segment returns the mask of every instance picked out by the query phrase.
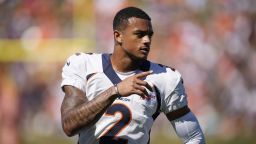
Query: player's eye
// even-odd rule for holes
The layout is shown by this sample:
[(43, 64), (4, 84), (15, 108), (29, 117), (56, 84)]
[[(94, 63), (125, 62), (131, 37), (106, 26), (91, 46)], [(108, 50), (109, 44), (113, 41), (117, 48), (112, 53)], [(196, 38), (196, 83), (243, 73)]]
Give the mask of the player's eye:
[(153, 34), (153, 32), (150, 32), (149, 35), (150, 38), (152, 38)]
[(141, 38), (146, 35), (143, 33), (136, 33), (136, 34), (138, 38)]

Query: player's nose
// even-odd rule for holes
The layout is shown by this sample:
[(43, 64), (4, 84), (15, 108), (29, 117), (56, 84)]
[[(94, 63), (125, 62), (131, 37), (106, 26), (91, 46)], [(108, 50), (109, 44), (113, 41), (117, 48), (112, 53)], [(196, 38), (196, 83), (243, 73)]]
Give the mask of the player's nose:
[(145, 35), (142, 40), (144, 44), (150, 44), (151, 43), (151, 39), (150, 36), (146, 35)]

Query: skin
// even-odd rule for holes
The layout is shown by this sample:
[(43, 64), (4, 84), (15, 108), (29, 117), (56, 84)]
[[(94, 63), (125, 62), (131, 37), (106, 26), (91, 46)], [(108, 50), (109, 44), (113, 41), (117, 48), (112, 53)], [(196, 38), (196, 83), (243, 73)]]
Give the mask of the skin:
[(133, 18), (133, 17), (128, 20), (128, 24), (124, 30), (115, 30), (114, 33), (115, 43), (115, 47), (111, 60), (112, 63), (114, 68), (119, 71), (126, 72), (134, 70), (138, 68), (141, 62), (147, 58), (150, 48), (151, 43), (151, 39), (153, 35), (153, 31), (152, 26), (150, 21), (138, 18)]
[[(80, 129), (88, 127), (95, 124), (104, 113), (105, 111), (113, 102), (119, 95), (117, 95), (114, 87), (111, 87), (95, 98), (91, 102), (86, 98), (86, 94), (80, 90), (72, 86), (67, 86), (64, 86), (65, 95), (62, 103), (61, 110), (62, 126), (64, 131), (68, 136), (72, 136), (78, 133)], [(122, 30), (114, 30), (114, 38), (115, 42), (114, 51), (111, 57), (111, 62), (115, 70), (122, 72), (126, 72), (131, 71), (137, 69), (144, 60), (146, 60), (150, 49), (151, 40), (153, 33), (151, 22), (148, 20), (133, 17), (129, 18), (127, 26)], [(145, 98), (147, 95), (145, 87), (150, 87), (147, 82), (141, 80), (152, 73), (152, 71), (147, 71), (147, 72), (143, 72), (127, 78), (122, 81), (117, 86), (121, 97), (127, 97), (133, 94), (137, 94), (143, 98)], [(173, 119), (176, 114), (169, 113), (167, 116), (168, 118)], [(179, 114), (179, 111), (174, 111)]]

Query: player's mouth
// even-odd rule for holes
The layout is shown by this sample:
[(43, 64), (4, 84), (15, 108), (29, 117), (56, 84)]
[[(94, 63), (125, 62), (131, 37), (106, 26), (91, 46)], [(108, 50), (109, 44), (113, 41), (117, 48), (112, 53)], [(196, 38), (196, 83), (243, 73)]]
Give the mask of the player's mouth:
[(148, 47), (142, 47), (139, 49), (141, 53), (142, 52), (144, 54), (148, 54), (150, 50), (150, 48)]

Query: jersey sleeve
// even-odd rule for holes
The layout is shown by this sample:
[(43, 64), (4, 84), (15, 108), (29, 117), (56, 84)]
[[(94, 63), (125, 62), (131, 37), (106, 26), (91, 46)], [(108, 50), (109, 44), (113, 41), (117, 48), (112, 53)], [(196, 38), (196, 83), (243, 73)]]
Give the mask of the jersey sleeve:
[(86, 54), (80, 53), (79, 54), (75, 54), (69, 57), (67, 60), (66, 64), (63, 66), (62, 71), (62, 80), (61, 87), (65, 86), (66, 85), (70, 85), (82, 90), (83, 91), (85, 92), (86, 88), (86, 72), (87, 74), (86, 67)]
[(182, 140), (184, 144), (205, 144), (205, 138), (203, 132), (197, 119), (195, 115), (191, 112), (190, 112), (185, 115), (175, 120), (171, 121), (171, 123), (178, 137)]
[(177, 70), (172, 71), (174, 70), (169, 69), (167, 72), (167, 76), (165, 77), (169, 77), (166, 80), (165, 87), (165, 91), (163, 95), (164, 97), (162, 100), (162, 111), (166, 114), (170, 112), (174, 111), (187, 105), (187, 97), (183, 83), (183, 81), (180, 74)]

